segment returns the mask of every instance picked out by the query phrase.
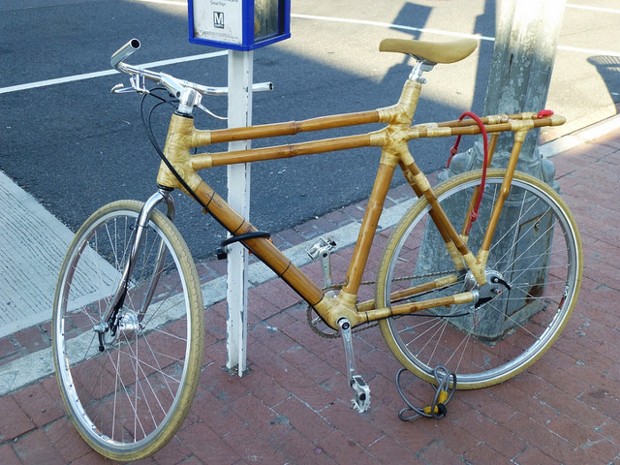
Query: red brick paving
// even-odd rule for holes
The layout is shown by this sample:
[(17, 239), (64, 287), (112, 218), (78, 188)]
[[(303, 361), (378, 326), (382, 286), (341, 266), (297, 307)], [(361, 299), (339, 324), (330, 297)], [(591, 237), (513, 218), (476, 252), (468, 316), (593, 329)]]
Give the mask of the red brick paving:
[[(526, 372), (504, 384), (481, 391), (458, 392), (448, 407), (448, 415), (442, 420), (419, 419), (405, 424), (396, 415), (403, 406), (392, 382), (398, 367), (375, 328), (354, 336), (359, 369), (372, 388), (372, 409), (362, 416), (350, 409), (341, 341), (317, 338), (305, 324), (305, 310), (296, 295), (277, 280), (266, 283), (250, 291), (249, 373), (241, 378), (226, 373), (225, 304), (220, 302), (206, 311), (207, 328), (205, 365), (196, 398), (186, 422), (176, 436), (160, 453), (136, 463), (161, 465), (322, 464), (423, 464), (620, 465), (620, 319), (615, 308), (620, 299), (620, 201), (620, 131), (553, 157), (562, 193), (579, 222), (584, 246), (585, 269), (580, 301), (563, 335), (547, 354)], [(54, 379), (50, 377), (0, 398), (0, 465), (111, 464), (86, 446), (66, 417)], [(0, 339), (0, 364), (50, 344), (46, 324)], [(354, 205), (275, 236), (285, 248), (360, 214)], [(408, 389), (421, 399), (433, 392), (422, 381), (414, 380)], [(222, 271), (221, 264), (201, 264), (201, 275), (215, 277)], [(333, 260), (340, 275), (349, 252), (344, 250)], [(401, 188), (393, 193), (394, 198), (403, 197)], [(310, 274), (321, 275), (316, 264)]]

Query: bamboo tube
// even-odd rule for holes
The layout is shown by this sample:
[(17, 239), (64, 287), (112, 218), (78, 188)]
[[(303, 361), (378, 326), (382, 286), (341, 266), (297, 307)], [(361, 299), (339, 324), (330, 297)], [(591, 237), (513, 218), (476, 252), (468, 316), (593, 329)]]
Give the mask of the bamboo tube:
[(457, 282), (458, 278), (456, 275), (450, 275), (445, 277), (439, 278), (416, 286), (391, 293), (390, 300), (392, 302), (404, 299), (432, 290), (440, 289), (444, 287), (448, 286)]
[(494, 208), (490, 218), (484, 238), (481, 245), (478, 261), (482, 266), (486, 266), (486, 260), (493, 236), (495, 232), (504, 203), (509, 194), (514, 172), (516, 168), (521, 148), (527, 132), (525, 130), (516, 133), (514, 143), (504, 179)]
[[(242, 241), (250, 250), (305, 300), (311, 305), (317, 305), (323, 298), (323, 292), (311, 281), (281, 252), (266, 238), (254, 238)], [(202, 181), (195, 192), (204, 206), (213, 216), (219, 222), (234, 236), (257, 231), (255, 227), (236, 212), (209, 186)]]
[[(407, 131), (407, 140), (430, 137), (429, 138), (454, 136), (461, 135), (476, 135), (481, 133), (480, 129), (474, 121), (469, 119), (460, 121), (457, 120), (438, 123), (425, 124), (413, 126)], [(552, 115), (554, 116), (537, 119), (503, 119), (499, 118), (497, 123), (492, 119), (495, 117), (485, 117), (481, 118), (488, 133), (492, 133), (509, 131), (516, 132), (526, 129), (527, 130), (534, 128), (549, 126), (557, 126), (565, 123), (566, 119), (560, 115)]]
[(309, 119), (297, 122), (293, 121), (289, 122), (261, 125), (244, 128), (239, 128), (216, 130), (210, 132), (211, 143), (220, 143), (233, 141), (292, 135), (302, 132), (324, 130), (379, 122), (379, 114), (377, 110), (343, 114), (327, 116)]
[(472, 292), (465, 292), (445, 297), (431, 299), (399, 305), (371, 310), (364, 312), (363, 315), (365, 322), (370, 322), (386, 318), (392, 316), (410, 314), (437, 307), (456, 305), (472, 302), (476, 299)]
[(433, 219), (442, 236), (446, 242), (452, 241), (460, 253), (464, 255), (469, 251), (461, 239), (459, 235), (454, 229), (437, 199), (427, 179), (414, 162), (410, 165), (406, 166), (413, 180), (430, 204), (431, 208), (429, 213)]
[(213, 153), (211, 154), (200, 154), (192, 156), (191, 161), (192, 169), (199, 170), (212, 167), (243, 163), (249, 163), (261, 161), (296, 157), (300, 156), (352, 149), (371, 146), (372, 144), (370, 133), (362, 135), (348, 136), (315, 141), (269, 147), (260, 148), (245, 150)]
[(384, 203), (394, 171), (394, 167), (380, 163), (375, 181), (368, 203), (348, 270), (347, 275), (346, 284), (343, 289), (344, 293), (352, 294), (356, 296), (361, 282), (363, 273), (368, 259), (369, 253), (383, 208)]

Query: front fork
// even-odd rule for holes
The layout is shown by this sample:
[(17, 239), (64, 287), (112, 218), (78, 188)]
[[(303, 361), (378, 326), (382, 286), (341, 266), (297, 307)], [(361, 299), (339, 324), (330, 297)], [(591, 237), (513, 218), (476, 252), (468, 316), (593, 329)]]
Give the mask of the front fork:
[[(119, 283), (101, 322), (94, 326), (94, 330), (99, 335), (99, 350), (104, 351), (104, 337), (107, 332), (111, 330), (111, 336), (115, 337), (119, 327), (126, 323), (135, 330), (143, 318), (151, 301), (158, 283), (165, 260), (166, 249), (163, 240), (159, 243), (159, 249), (149, 286), (142, 304), (137, 312), (126, 315), (121, 314), (119, 319), (119, 312), (124, 304), (129, 285), (129, 279), (134, 269), (137, 255), (143, 240), (146, 228), (157, 205), (165, 200), (166, 206), (166, 214), (170, 221), (174, 219), (175, 211), (174, 202), (169, 189), (161, 188), (146, 201), (139, 214), (131, 251), (125, 263)], [(120, 321), (127, 318), (127, 322)]]

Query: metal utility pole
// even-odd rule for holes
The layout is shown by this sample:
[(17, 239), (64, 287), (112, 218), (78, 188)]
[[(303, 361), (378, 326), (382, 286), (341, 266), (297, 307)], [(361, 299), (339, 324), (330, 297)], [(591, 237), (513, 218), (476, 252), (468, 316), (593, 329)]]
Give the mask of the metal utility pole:
[[(498, 4), (497, 14), (496, 37), (483, 114), (506, 114), (527, 111), (538, 111), (544, 108), (547, 97), (565, 6), (567, 0), (501, 0)], [(551, 183), (553, 179), (555, 170), (551, 161), (542, 159), (537, 149), (539, 130), (529, 132), (521, 152), (518, 169)], [(456, 156), (451, 165), (452, 175), (482, 166), (483, 155), (480, 143), (476, 143), (473, 148)], [(511, 133), (500, 138), (494, 161), (495, 166), (505, 166), (512, 144)]]
[[(496, 40), (483, 114), (506, 114), (541, 110), (545, 106), (565, 4), (565, 0), (503, 0), (498, 4)], [(497, 340), (514, 327), (515, 322), (524, 321), (543, 309), (539, 304), (530, 302), (527, 295), (523, 298), (516, 295), (509, 299), (498, 300), (495, 304), (497, 310), (504, 313), (505, 318), (498, 318), (494, 312), (481, 313), (476, 320), (461, 318), (450, 319), (452, 324), (468, 331), (473, 331), (480, 337), (489, 341)], [(521, 150), (517, 169), (553, 185), (555, 169), (550, 160), (542, 158), (537, 148), (538, 131), (530, 131)], [(524, 206), (512, 205), (509, 198), (505, 205), (499, 228), (508, 227), (520, 234), (527, 234), (527, 223), (548, 221), (543, 210), (533, 205)], [(469, 170), (480, 168), (484, 159), (482, 142), (477, 142), (472, 148), (455, 156), (448, 172), (441, 173), (443, 178)], [(503, 167), (507, 165), (514, 139), (513, 133), (501, 134), (493, 159), (493, 166)], [(432, 239), (423, 244), (424, 251), (421, 255), (429, 262), (437, 261), (443, 249)], [(500, 247), (493, 247), (493, 254), (507, 263), (515, 263), (520, 253), (508, 245), (502, 251)], [(545, 286), (546, 276), (531, 270), (531, 289)], [(453, 204), (443, 204), (450, 217), (452, 213), (458, 216), (463, 205), (457, 198)], [(546, 240), (538, 240), (528, 253), (532, 256), (543, 255)], [(479, 244), (481, 239), (472, 233), (469, 239), (469, 244)], [(510, 270), (505, 277), (510, 282)], [(522, 265), (520, 269), (529, 269)], [(531, 233), (526, 240), (531, 240)]]

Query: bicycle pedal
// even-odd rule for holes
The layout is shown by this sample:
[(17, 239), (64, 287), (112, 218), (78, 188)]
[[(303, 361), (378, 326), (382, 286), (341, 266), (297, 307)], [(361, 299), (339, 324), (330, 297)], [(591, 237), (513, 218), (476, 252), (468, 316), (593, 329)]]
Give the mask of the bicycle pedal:
[(326, 239), (322, 237), (315, 243), (310, 248), (307, 252), (308, 256), (313, 260), (320, 258), (325, 258), (334, 250), (336, 246), (336, 242), (329, 238)]
[(354, 375), (350, 381), (351, 387), (355, 394), (354, 398), (352, 400), (353, 408), (359, 413), (363, 413), (369, 410), (370, 404), (370, 389), (367, 383), (363, 379), (360, 375)]
[(306, 252), (313, 261), (319, 258), (321, 259), (324, 281), (324, 285), (326, 289), (333, 285), (330, 256), (332, 251), (336, 248), (336, 242), (329, 238), (326, 239), (322, 237)]

